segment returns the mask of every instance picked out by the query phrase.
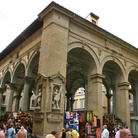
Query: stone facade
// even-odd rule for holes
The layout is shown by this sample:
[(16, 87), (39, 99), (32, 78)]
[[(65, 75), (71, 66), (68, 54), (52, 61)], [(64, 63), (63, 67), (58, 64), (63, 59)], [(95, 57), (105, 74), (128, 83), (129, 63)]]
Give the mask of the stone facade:
[[(67, 111), (69, 107), (69, 98), (73, 101), (73, 97), (77, 89), (81, 87), (85, 88), (86, 98), (85, 106), (86, 110), (92, 110), (101, 120), (101, 125), (103, 113), (102, 108), (102, 83), (106, 88), (109, 99), (110, 97), (110, 91), (113, 90), (114, 100), (114, 113), (126, 123), (130, 127), (130, 116), (138, 116), (138, 49), (92, 23), (86, 20), (74, 13), (53, 2), (48, 6), (39, 14), (37, 19), (0, 54), (0, 108), (1, 106), (3, 93), (5, 89), (5, 84), (10, 85), (10, 94), (6, 111), (10, 112), (19, 110), (19, 108), (15, 108), (19, 103), (21, 94), (22, 96), (22, 111), (29, 111), (30, 98), (33, 91), (38, 97), (38, 103), (36, 106), (34, 113), (34, 122), (33, 133), (43, 136), (56, 129), (60, 131), (63, 126), (65, 93), (66, 91), (67, 103)], [(134, 106), (135, 112), (130, 114), (129, 107), (129, 87), (130, 83), (132, 87), (131, 93), (133, 93), (135, 102)]]

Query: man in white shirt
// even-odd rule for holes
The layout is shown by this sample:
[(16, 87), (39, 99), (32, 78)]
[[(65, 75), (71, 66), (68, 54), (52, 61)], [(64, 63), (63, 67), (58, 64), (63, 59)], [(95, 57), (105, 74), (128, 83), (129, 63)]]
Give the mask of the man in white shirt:
[(101, 138), (109, 138), (109, 131), (107, 129), (107, 125), (104, 125), (103, 127), (103, 131), (101, 135)]

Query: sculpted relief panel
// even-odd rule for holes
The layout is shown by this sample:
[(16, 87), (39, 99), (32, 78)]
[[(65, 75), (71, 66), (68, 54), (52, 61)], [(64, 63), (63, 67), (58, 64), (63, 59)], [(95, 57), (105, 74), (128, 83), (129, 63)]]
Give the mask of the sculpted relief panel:
[(53, 88), (53, 94), (52, 107), (54, 109), (60, 109), (60, 103), (61, 97), (62, 87), (58, 85), (55, 85)]

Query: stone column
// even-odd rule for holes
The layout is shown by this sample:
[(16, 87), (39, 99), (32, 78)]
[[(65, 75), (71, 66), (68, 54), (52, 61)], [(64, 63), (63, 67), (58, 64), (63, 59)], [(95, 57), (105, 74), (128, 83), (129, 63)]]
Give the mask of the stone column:
[(106, 95), (108, 102), (108, 114), (112, 113), (111, 112), (110, 105), (111, 97), (114, 95), (110, 94), (109, 95), (109, 91)]
[(73, 111), (73, 107), (74, 103), (75, 99), (74, 101), (74, 96), (71, 96), (71, 113)]
[(4, 88), (0, 88), (0, 112), (1, 110), (2, 104), (2, 100), (3, 96)]
[[(138, 80), (135, 85), (135, 98), (138, 99)], [(136, 116), (138, 116), (138, 100), (135, 100), (137, 101), (133, 104), (136, 104)]]
[(116, 113), (119, 118), (124, 122), (125, 122), (128, 127), (130, 128), (130, 115), (129, 100), (129, 83), (127, 82), (122, 82), (117, 84), (119, 85), (115, 88), (117, 88), (116, 91)]
[(6, 111), (11, 112), (12, 112), (12, 107), (13, 101), (14, 91), (16, 87), (14, 83), (10, 83), (9, 87), (10, 85), (10, 94), (7, 107), (6, 110)]
[(102, 129), (103, 119), (103, 115), (102, 110), (103, 112), (102, 107), (102, 79), (105, 77), (101, 74), (93, 74), (93, 76), (92, 74), (88, 80), (88, 99), (85, 100), (88, 100), (88, 110), (93, 110), (93, 113), (100, 118), (101, 122), (101, 127)]
[(29, 98), (30, 98), (29, 95), (29, 90), (31, 81), (31, 77), (26, 76), (25, 78), (24, 91), (22, 105), (22, 111), (28, 111), (29, 101), (30, 101)]
[(67, 97), (66, 95), (67, 99), (66, 97), (67, 101), (66, 110), (69, 111), (70, 98), (70, 96), (67, 92)]
[(88, 110), (88, 101), (86, 99), (88, 99), (88, 82), (85, 84), (85, 110)]
[(113, 93), (113, 113), (115, 116), (116, 112), (116, 95), (115, 88), (115, 84), (111, 86)]
[[(64, 113), (65, 90), (65, 82), (63, 83), (62, 79), (63, 80), (65, 81), (66, 77), (66, 72), (67, 56), (69, 40), (69, 18), (64, 16), (63, 13), (51, 9), (54, 9), (58, 7), (52, 4), (50, 8), (50, 9), (46, 9), (42, 12), (39, 14), (39, 18), (43, 20), (43, 24), (41, 42), (40, 54), (39, 63), (38, 74), (40, 74), (47, 77), (46, 84), (46, 86), (44, 95), (42, 93), (42, 98), (44, 97), (44, 101), (41, 103), (44, 104), (44, 111), (39, 114), (37, 111), (34, 117), (34, 122), (33, 133), (45, 136), (44, 135), (48, 134), (53, 130), (61, 131), (62, 127), (63, 127)], [(56, 84), (59, 88), (63, 89), (61, 93), (61, 99), (59, 102), (60, 106), (60, 110), (59, 108), (57, 109), (53, 108), (54, 104), (54, 100), (53, 95), (54, 89), (53, 89)], [(38, 115), (42, 114), (41, 115), (43, 120), (42, 121), (38, 118), (42, 118)], [(43, 85), (45, 84), (43, 81)]]
[(18, 95), (17, 94), (16, 100), (16, 104), (15, 111), (18, 112), (19, 108), (19, 106), (20, 100), (22, 96)]

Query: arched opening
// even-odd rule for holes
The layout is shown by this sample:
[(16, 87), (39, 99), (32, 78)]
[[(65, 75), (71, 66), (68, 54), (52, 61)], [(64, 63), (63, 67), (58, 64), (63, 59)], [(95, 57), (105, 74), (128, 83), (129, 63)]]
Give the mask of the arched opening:
[(122, 70), (121, 69), (117, 63), (111, 60), (107, 61), (104, 65), (103, 70), (102, 72), (104, 76), (105, 74), (105, 78), (103, 80), (103, 85), (105, 86), (106, 92), (105, 97), (106, 95), (107, 101), (107, 114), (111, 114), (111, 113), (115, 115), (116, 113), (116, 102), (115, 104), (116, 97), (115, 86), (117, 83), (115, 82), (120, 82), (122, 81), (124, 77), (123, 76)]
[(136, 116), (137, 114), (137, 94), (136, 90), (138, 83), (137, 85), (138, 81), (138, 72), (136, 70), (132, 70), (129, 74), (129, 75), (128, 79), (130, 83), (129, 90), (129, 98), (130, 108), (130, 112), (131, 116)]
[(39, 60), (39, 54), (41, 53), (38, 52), (34, 55), (33, 55), (30, 61), (28, 66), (27, 75), (25, 75), (31, 77), (31, 79), (29, 91), (29, 100), (28, 111), (32, 111), (30, 112), (34, 111), (34, 109), (36, 106), (36, 85), (37, 81), (36, 83), (35, 80), (38, 74)]
[[(66, 88), (67, 93), (66, 94), (66, 106), (65, 106), (67, 111), (72, 111), (77, 109), (78, 110), (86, 110), (87, 108), (87, 100), (84, 99), (87, 99), (88, 91), (88, 74), (92, 73), (93, 72), (92, 68), (95, 68), (95, 63), (93, 62), (94, 60), (90, 54), (89, 52), (84, 49), (80, 48), (73, 48), (68, 54), (67, 61), (67, 65)], [(77, 99), (78, 96), (79, 98), (78, 92), (81, 91), (82, 91), (83, 95), (81, 99)], [(81, 107), (78, 108), (78, 103), (80, 103), (81, 101)]]
[(11, 75), (10, 71), (7, 71), (2, 81), (1, 87), (5, 90), (4, 91), (2, 96), (2, 100), (1, 111), (6, 111), (6, 109), (9, 97), (10, 89), (9, 85), (11, 80)]
[(14, 72), (13, 79), (12, 83), (16, 86), (14, 86), (14, 93), (13, 102), (12, 109), (13, 111), (17, 111), (21, 110), (22, 106), (22, 100), (24, 92), (23, 89), (24, 89), (24, 85), (25, 71), (25, 67), (23, 63), (20, 63), (17, 67), (15, 71)]
[(131, 70), (128, 77), (128, 81), (130, 82), (129, 89), (129, 100), (130, 112), (131, 126), (131, 130), (132, 134), (137, 135), (138, 135), (137, 127), (138, 125), (137, 119), (138, 115), (138, 71), (134, 70)]

